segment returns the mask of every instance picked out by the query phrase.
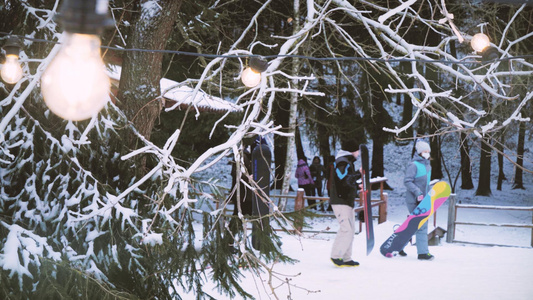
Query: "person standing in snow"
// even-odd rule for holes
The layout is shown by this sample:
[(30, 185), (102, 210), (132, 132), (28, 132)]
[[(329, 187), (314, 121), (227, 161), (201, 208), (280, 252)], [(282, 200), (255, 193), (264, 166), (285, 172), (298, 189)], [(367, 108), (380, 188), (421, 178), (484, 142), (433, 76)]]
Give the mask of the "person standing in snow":
[[(419, 141), (415, 145), (416, 153), (405, 171), (404, 184), (406, 188), (406, 205), (411, 214), (430, 190), (431, 167), (430, 164), (430, 146), (427, 142)], [(431, 260), (435, 257), (429, 253), (428, 244), (428, 229), (427, 222), (415, 233), (418, 258), (420, 260)], [(404, 250), (399, 252), (399, 256), (406, 256), (407, 255)]]
[[(298, 181), (298, 186), (304, 190), (306, 196), (314, 196), (313, 192), (314, 190), (314, 182), (310, 172), (309, 166), (307, 165), (306, 158), (304, 157), (299, 159), (295, 175)], [(316, 202), (316, 200), (307, 199), (308, 206), (313, 206)]]
[(342, 144), (342, 148), (336, 155), (333, 172), (331, 186), (330, 203), (334, 213), (339, 223), (339, 228), (331, 252), (331, 260), (336, 266), (343, 267), (354, 267), (360, 264), (352, 259), (352, 248), (355, 232), (355, 220), (354, 203), (358, 190), (357, 180), (361, 178), (361, 174), (360, 169), (356, 169), (354, 164), (359, 154), (359, 146), (356, 141), (350, 140)]
[[(238, 170), (236, 161), (229, 162), (232, 166), (231, 172), (232, 176), (232, 189), (230, 195), (230, 202), (234, 205), (233, 216), (230, 220), (229, 225), (229, 230), (224, 237), (230, 252), (234, 254), (238, 253), (237, 247), (234, 247), (235, 240), (235, 236), (244, 232), (242, 220), (239, 217), (239, 213), (247, 217), (252, 215), (252, 198), (253, 192), (249, 187), (251, 184), (249, 177), (252, 171), (251, 156), (251, 152), (245, 149), (242, 153), (242, 159), (241, 170)], [(239, 179), (238, 172), (240, 171), (244, 173)], [(237, 193), (237, 185), (239, 185), (239, 190)]]
[[(251, 174), (252, 167), (251, 164), (251, 152), (245, 149), (242, 153), (243, 164), (240, 168), (246, 172), (239, 180), (238, 177), (237, 163), (234, 161), (231, 162), (232, 166), (231, 172), (232, 176), (232, 185), (233, 189), (232, 191), (230, 200), (234, 207), (233, 215), (238, 216), (239, 212), (237, 203), (238, 201), (243, 215), (252, 215), (252, 197), (253, 191), (248, 188), (251, 184), (248, 176)], [(237, 184), (240, 184), (240, 189), (238, 194), (236, 188)]]
[[(323, 196), (323, 192), (322, 187), (325, 170), (324, 166), (322, 165), (319, 157), (315, 156), (310, 167), (310, 172), (314, 182), (313, 192), (312, 194), (313, 196), (318, 195), (316, 196), (322, 197)], [(323, 211), (324, 210), (323, 206), (320, 201), (319, 204), (317, 208), (318, 209)]]

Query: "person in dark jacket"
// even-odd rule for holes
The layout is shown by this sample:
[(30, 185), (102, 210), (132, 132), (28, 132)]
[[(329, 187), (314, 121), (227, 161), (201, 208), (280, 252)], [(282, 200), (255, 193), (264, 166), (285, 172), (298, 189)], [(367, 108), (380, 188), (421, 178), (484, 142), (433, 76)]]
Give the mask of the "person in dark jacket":
[[(310, 172), (309, 166), (307, 164), (305, 156), (304, 158), (299, 159), (295, 175), (298, 181), (298, 186), (304, 190), (306, 196), (314, 196), (314, 182)], [(308, 206), (313, 206), (316, 202), (316, 200), (307, 199)]]
[[(411, 214), (430, 190), (431, 167), (430, 164), (430, 146), (427, 142), (421, 141), (416, 142), (416, 153), (405, 171), (404, 184), (406, 188), (406, 205)], [(431, 260), (435, 257), (429, 253), (428, 244), (428, 232), (427, 221), (416, 233), (416, 243), (419, 260)], [(398, 255), (404, 256), (407, 255), (403, 249)]]
[(234, 205), (233, 214), (233, 218), (231, 218), (229, 225), (229, 230), (225, 235), (226, 242), (227, 242), (231, 253), (236, 253), (239, 251), (233, 246), (234, 242), (234, 236), (239, 233), (243, 233), (243, 224), (239, 216), (242, 212), (243, 216), (252, 216), (252, 199), (253, 191), (249, 188), (251, 184), (249, 176), (251, 175), (252, 168), (251, 159), (251, 153), (247, 150), (243, 150), (242, 155), (242, 160), (240, 164), (240, 169), (237, 169), (237, 162), (235, 161), (230, 162), (232, 166), (232, 189), (230, 192), (230, 202)]
[[(323, 197), (323, 190), (322, 188), (324, 175), (325, 171), (325, 167), (321, 164), (320, 158), (317, 156), (315, 156), (310, 167), (310, 172), (312, 177), (314, 181), (313, 194), (313, 196), (316, 195), (320, 197)], [(316, 208), (322, 211), (324, 210), (323, 206), (319, 201), (319, 205)]]
[[(250, 181), (248, 176), (251, 174), (251, 153), (247, 150), (243, 150), (242, 155), (242, 161), (240, 165), (241, 170), (239, 170), (242, 174), (239, 181), (238, 176), (237, 163), (234, 161), (231, 162), (232, 166), (232, 186), (233, 188), (230, 195), (230, 202), (234, 204), (234, 208), (233, 215), (237, 216), (239, 212), (237, 207), (240, 206), (243, 215), (252, 215), (252, 197), (253, 191), (248, 187), (251, 186)], [(237, 192), (237, 184), (239, 184), (239, 189)]]
[(359, 146), (357, 142), (349, 140), (342, 144), (342, 149), (337, 153), (334, 165), (333, 179), (331, 183), (331, 188), (330, 203), (334, 213), (339, 223), (339, 228), (331, 252), (331, 260), (336, 266), (343, 267), (354, 267), (360, 264), (352, 259), (352, 248), (355, 232), (355, 220), (354, 203), (359, 187), (357, 180), (361, 178), (361, 174), (360, 169), (356, 169), (354, 164), (359, 154)]

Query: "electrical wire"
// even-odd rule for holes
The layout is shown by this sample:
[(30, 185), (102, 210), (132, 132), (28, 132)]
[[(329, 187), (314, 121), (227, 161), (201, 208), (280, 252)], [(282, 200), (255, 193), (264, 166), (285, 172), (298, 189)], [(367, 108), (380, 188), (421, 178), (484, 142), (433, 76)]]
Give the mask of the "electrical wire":
[[(265, 59), (290, 58), (297, 58), (315, 61), (369, 61), (395, 63), (396, 62), (409, 62), (432, 63), (453, 64), (451, 65), (466, 64), (483, 64), (533, 58), (533, 55), (524, 55), (508, 57), (501, 57), (490, 61), (470, 60), (466, 60), (454, 61), (438, 59), (433, 60), (425, 59), (399, 58), (387, 58), (365, 57), (353, 57), (349, 56), (337, 57), (314, 57), (302, 55), (287, 54), (265, 55), (267, 56), (242, 54), (241, 55), (235, 54), (228, 55), (224, 54), (210, 54), (173, 50), (150, 49), (124, 48), (109, 46), (100, 46), (103, 49), (113, 50), (127, 52), (140, 52), (157, 53), (172, 54), (188, 56), (210, 58), (246, 58), (257, 57)], [(43, 39), (39, 39), (16, 35), (4, 32), (0, 32), (0, 35), (7, 36), (15, 36), (25, 40), (37, 42), (56, 44), (62, 44), (59, 42)]]

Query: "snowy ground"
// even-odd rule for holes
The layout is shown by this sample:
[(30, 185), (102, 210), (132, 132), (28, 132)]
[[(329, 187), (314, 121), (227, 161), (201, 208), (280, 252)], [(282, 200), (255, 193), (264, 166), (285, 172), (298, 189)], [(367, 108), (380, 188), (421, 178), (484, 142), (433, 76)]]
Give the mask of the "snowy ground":
[[(298, 264), (281, 266), (276, 269), (281, 280), (289, 278), (294, 286), (289, 291), (287, 286), (281, 286), (276, 292), (279, 299), (472, 299), (476, 297), (480, 299), (531, 299), (533, 295), (533, 287), (530, 281), (533, 264), (532, 249), (493, 247), (489, 248), (446, 244), (438, 247), (431, 247), (431, 251), (437, 258), (432, 262), (423, 262), (415, 259), (416, 247), (407, 249), (409, 255), (404, 258), (387, 259), (374, 250), (368, 258), (364, 254), (365, 250), (363, 234), (356, 237), (354, 253), (361, 266), (356, 268), (335, 268), (328, 259), (333, 236), (323, 236), (307, 237), (299, 240), (289, 237), (283, 239), (285, 253), (300, 260)], [(254, 282), (250, 273), (242, 284), (259, 299), (276, 299), (269, 296), (270, 292)], [(387, 225), (378, 226), (377, 236), (378, 240), (384, 240), (385, 231), (380, 229)]]
[[(282, 248), (285, 254), (300, 261), (293, 265), (278, 265), (274, 268), (278, 275), (274, 280), (275, 296), (265, 283), (268, 279), (264, 273), (261, 278), (244, 270), (245, 277), (241, 284), (257, 299), (429, 299), (533, 299), (533, 251), (531, 247), (532, 229), (488, 227), (462, 225), (456, 228), (456, 239), (471, 242), (510, 245), (515, 247), (498, 246), (492, 247), (458, 243), (448, 244), (443, 240), (440, 246), (430, 246), (430, 252), (437, 258), (429, 262), (416, 260), (416, 246), (407, 246), (408, 257), (385, 258), (379, 252), (379, 246), (392, 233), (394, 224), (402, 223), (408, 213), (403, 201), (405, 191), (402, 185), (403, 165), (407, 151), (400, 151), (400, 158), (386, 162), (386, 175), (395, 191), (389, 191), (388, 222), (381, 224), (374, 223), (376, 246), (370, 255), (366, 256), (366, 244), (364, 234), (355, 235), (353, 258), (362, 264), (356, 268), (337, 268), (329, 260), (331, 247), (335, 235), (331, 233), (305, 233), (301, 237), (282, 234), (283, 242)], [(526, 190), (512, 190), (509, 182), (504, 183), (503, 191), (496, 191), (496, 183), (492, 184), (492, 197), (474, 197), (475, 190), (457, 190), (457, 201), (464, 204), (475, 204), (517, 206), (533, 206), (533, 182), (531, 174), (525, 174)], [(532, 212), (459, 209), (457, 220), (489, 223), (532, 223)], [(339, 226), (333, 217), (319, 217), (310, 221), (311, 230), (335, 232)], [(446, 202), (437, 212), (437, 226), (447, 229), (448, 206)], [(213, 296), (217, 299), (228, 299), (216, 293), (214, 283), (206, 282), (204, 288), (213, 290)], [(183, 299), (196, 299), (193, 294)], [(429, 222), (432, 231), (434, 218)], [(291, 286), (284, 284), (289, 279)], [(399, 155), (386, 155), (393, 158)], [(374, 199), (378, 192), (373, 191)]]
[[(243, 286), (258, 299), (466, 299), (533, 299), (533, 286), (531, 282), (533, 266), (533, 249), (520, 247), (493, 247), (458, 244), (449, 244), (443, 241), (440, 246), (430, 246), (430, 252), (437, 258), (429, 262), (416, 260), (416, 246), (407, 246), (408, 257), (385, 258), (379, 252), (379, 246), (392, 232), (392, 227), (403, 220), (407, 210), (403, 211), (398, 203), (390, 203), (393, 213), (387, 222), (379, 225), (375, 224), (376, 247), (370, 255), (366, 256), (366, 244), (364, 234), (356, 235), (354, 243), (354, 259), (360, 262), (362, 266), (355, 268), (337, 268), (329, 261), (331, 246), (335, 235), (330, 233), (305, 233), (300, 237), (283, 234), (283, 243), (282, 248), (285, 254), (300, 261), (293, 265), (278, 265), (275, 270), (279, 274), (274, 286), (282, 285), (275, 290), (277, 297), (263, 284), (269, 278), (260, 278), (244, 271)], [(459, 238), (465, 241), (477, 236), (478, 242), (505, 243), (527, 247), (531, 242), (531, 229), (501, 229), (492, 227), (486, 228), (475, 228), (471, 226), (456, 230)], [(484, 222), (488, 216), (492, 222), (525, 223), (531, 222), (531, 213), (500, 214), (493, 212), (491, 217), (488, 213), (471, 212), (462, 214), (473, 220)], [(338, 226), (333, 218), (315, 218), (311, 223), (313, 230), (336, 231)], [(446, 228), (447, 206), (443, 206), (438, 210), (437, 225)], [(289, 279), (292, 287), (280, 284)], [(226, 299), (219, 294), (216, 299)], [(433, 229), (433, 218), (429, 227)], [(208, 287), (212, 282), (203, 286)]]

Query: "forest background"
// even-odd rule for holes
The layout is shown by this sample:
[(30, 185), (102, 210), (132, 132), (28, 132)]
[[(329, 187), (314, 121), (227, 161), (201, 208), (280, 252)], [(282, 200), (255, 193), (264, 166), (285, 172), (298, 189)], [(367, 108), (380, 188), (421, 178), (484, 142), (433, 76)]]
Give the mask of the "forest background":
[[(532, 21), (533, 10), (530, 5), (503, 4), (486, 1), (244, 1), (186, 1), (160, 0), (110, 1), (109, 8), (116, 25), (102, 35), (104, 62), (123, 66), (117, 93), (98, 117), (82, 122), (63, 121), (45, 108), (39, 88), (40, 75), (55, 56), (62, 30), (54, 18), (62, 1), (7, 0), (0, 4), (0, 32), (4, 41), (9, 33), (25, 37), (21, 58), (25, 77), (15, 85), (1, 84), (0, 159), (1, 195), (1, 298), (23, 298), (33, 295), (53, 299), (58, 297), (117, 298), (181, 298), (173, 283), (202, 298), (203, 267), (209, 266), (222, 293), (248, 295), (239, 285), (239, 264), (273, 273), (271, 261), (291, 262), (276, 245), (279, 238), (275, 232), (265, 238), (261, 252), (250, 247), (248, 234), (218, 225), (221, 211), (202, 210), (196, 202), (242, 192), (238, 184), (228, 191), (219, 187), (216, 178), (201, 181), (196, 175), (230, 154), (236, 162), (239, 177), (254, 186), (243, 168), (243, 152), (259, 134), (268, 138), (274, 154), (273, 187), (287, 194), (295, 158), (303, 154), (299, 129), (304, 122), (312, 143), (326, 161), (343, 139), (354, 138), (372, 145), (372, 176), (387, 176), (382, 162), (386, 143), (411, 144), (414, 138), (425, 138), (432, 144), (432, 178), (447, 178), (454, 188), (476, 189), (476, 195), (491, 195), (491, 157), (515, 163), (512, 181), (515, 188), (523, 188), (523, 176), (532, 172), (522, 166), (527, 140), (531, 140)], [(159, 79), (164, 77), (230, 101), (242, 108), (242, 112), (219, 114), (200, 110), (193, 105), (183, 110), (165, 108)], [(259, 86), (249, 89), (240, 84), (239, 76), (252, 55), (261, 55), (270, 62)], [(488, 62), (470, 48), (468, 41), (481, 30), (489, 36), (499, 58)], [(269, 216), (288, 231), (296, 214), (283, 212), (283, 204)], [(453, 141), (458, 145), (453, 162), (442, 158), (441, 145)], [(200, 219), (203, 225), (203, 244), (196, 248), (193, 224)], [(469, 155), (471, 147), (480, 147), (479, 161), (473, 161)], [(472, 166), (479, 164), (479, 182), (472, 182)], [(239, 215), (232, 217), (246, 224), (257, 220)], [(226, 245), (235, 244), (240, 252), (236, 257)], [(498, 179), (498, 189), (505, 176), (502, 170)], [(168, 52), (137, 51), (141, 49), (164, 50)]]

